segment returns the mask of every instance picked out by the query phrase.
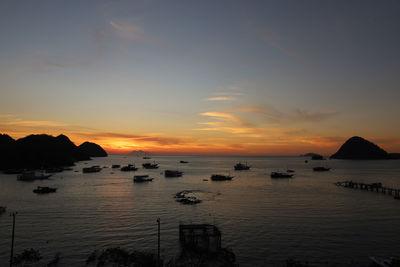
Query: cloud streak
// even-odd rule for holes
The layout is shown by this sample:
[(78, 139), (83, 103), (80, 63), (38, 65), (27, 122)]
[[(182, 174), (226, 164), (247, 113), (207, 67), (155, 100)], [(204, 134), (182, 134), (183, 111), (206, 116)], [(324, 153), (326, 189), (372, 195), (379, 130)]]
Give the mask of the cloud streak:
[(139, 26), (130, 23), (124, 22), (118, 22), (110, 20), (109, 23), (113, 29), (121, 39), (129, 41), (138, 42), (150, 42), (151, 40), (145, 33), (143, 29)]
[(221, 96), (217, 97), (210, 97), (205, 100), (209, 101), (235, 101), (236, 99), (236, 98), (228, 96)]

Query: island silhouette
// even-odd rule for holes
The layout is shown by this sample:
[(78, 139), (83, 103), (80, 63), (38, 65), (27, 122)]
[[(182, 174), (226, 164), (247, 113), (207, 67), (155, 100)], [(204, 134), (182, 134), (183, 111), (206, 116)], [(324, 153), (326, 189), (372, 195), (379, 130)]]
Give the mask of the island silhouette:
[(400, 153), (389, 153), (384, 150), (377, 145), (361, 137), (357, 136), (354, 136), (349, 139), (341, 146), (337, 152), (330, 157), (332, 159), (340, 159), (363, 160), (374, 160), (395, 159), (400, 159)]
[(17, 169), (44, 169), (57, 167), (72, 166), (76, 161), (89, 160), (93, 157), (106, 157), (107, 153), (105, 150), (95, 143), (86, 142), (77, 147), (67, 136), (62, 134), (56, 137), (47, 134), (31, 135), (15, 140), (6, 134), (0, 134), (0, 170)]

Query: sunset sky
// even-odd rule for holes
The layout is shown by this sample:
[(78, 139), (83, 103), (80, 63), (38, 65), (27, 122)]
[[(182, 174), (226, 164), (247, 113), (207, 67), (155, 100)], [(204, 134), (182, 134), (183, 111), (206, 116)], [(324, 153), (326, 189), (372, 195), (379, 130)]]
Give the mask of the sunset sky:
[(172, 1), (150, 0), (126, 1), (33, 1), (3, 0), (0, 5), (0, 132), (18, 138), (34, 133), (65, 134), (77, 145), (86, 140), (96, 142), (112, 153), (139, 150), (165, 154), (230, 154), (289, 155), (310, 152), (329, 154), (335, 152), (344, 141), (355, 134), (378, 144), (389, 152), (400, 152), (400, 0), (322, 1), (318, 0), (290, 1)]

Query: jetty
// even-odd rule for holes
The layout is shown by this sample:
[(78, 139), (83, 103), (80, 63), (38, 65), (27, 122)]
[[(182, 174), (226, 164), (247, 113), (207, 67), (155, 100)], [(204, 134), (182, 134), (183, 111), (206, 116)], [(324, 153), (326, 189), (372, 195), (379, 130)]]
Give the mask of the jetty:
[(400, 199), (400, 189), (383, 186), (380, 182), (373, 183), (367, 184), (369, 183), (364, 183), (349, 181), (344, 181), (340, 182), (336, 182), (334, 185), (352, 189), (356, 189), (374, 192), (385, 194), (392, 196), (396, 199)]

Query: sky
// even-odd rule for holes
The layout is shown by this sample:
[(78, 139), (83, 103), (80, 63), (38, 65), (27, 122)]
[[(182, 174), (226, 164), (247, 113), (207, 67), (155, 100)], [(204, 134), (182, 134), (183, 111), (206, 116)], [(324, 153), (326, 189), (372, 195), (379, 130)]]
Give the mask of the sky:
[(85, 141), (97, 142), (110, 153), (127, 153), (133, 150), (142, 150), (157, 154), (295, 155), (308, 152), (327, 154), (334, 153), (344, 141), (353, 136), (361, 136), (376, 143), (389, 152), (400, 152), (400, 2), (396, 0), (323, 1), (319, 0), (233, 1), (116, 0), (104, 1), (36, 1), (2, 0), (0, 6), (0, 133), (6, 133), (14, 138), (43, 133), (54, 135), (65, 134), (77, 145)]

